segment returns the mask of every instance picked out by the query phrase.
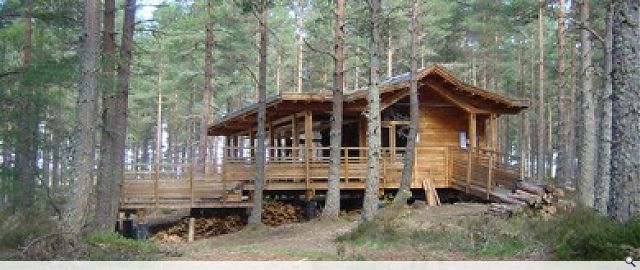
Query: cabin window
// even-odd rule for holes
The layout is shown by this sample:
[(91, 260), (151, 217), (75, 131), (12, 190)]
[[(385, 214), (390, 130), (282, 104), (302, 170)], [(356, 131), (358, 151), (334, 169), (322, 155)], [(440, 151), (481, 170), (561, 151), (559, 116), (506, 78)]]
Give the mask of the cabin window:
[(460, 133), (459, 131), (459, 140), (460, 148), (465, 149), (467, 148), (467, 136), (465, 131), (461, 131)]

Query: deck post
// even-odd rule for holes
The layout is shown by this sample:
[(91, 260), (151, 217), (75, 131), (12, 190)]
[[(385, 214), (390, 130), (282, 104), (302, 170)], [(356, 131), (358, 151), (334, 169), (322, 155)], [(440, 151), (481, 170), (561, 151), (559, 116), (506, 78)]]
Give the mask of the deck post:
[(297, 158), (299, 155), (299, 138), (300, 136), (298, 126), (298, 121), (297, 116), (298, 115), (294, 114), (292, 120), (292, 145), (293, 143), (292, 156), (293, 158)]
[(396, 125), (395, 123), (391, 123), (391, 124), (389, 127), (389, 143), (391, 155), (391, 162), (395, 162), (396, 156)]
[(271, 149), (269, 152), (269, 160), (273, 160), (275, 156), (275, 150), (276, 152), (275, 145), (276, 142), (275, 137), (275, 132), (274, 128), (273, 121), (269, 121), (269, 137), (270, 141), (269, 146), (270, 144)]
[(193, 163), (191, 163), (189, 167), (189, 176), (190, 194), (190, 200), (191, 208), (193, 208), (194, 204), (194, 190), (193, 179), (194, 181), (193, 172)]
[(488, 174), (486, 186), (486, 199), (489, 200), (490, 196), (491, 189), (492, 183), (493, 173), (493, 169), (494, 155), (492, 154), (489, 155)]
[(192, 242), (194, 241), (195, 229), (195, 219), (194, 217), (190, 217), (188, 223), (188, 242)]
[(344, 156), (343, 154), (344, 160), (344, 171), (345, 187), (347, 183), (348, 185), (349, 177), (349, 151), (347, 147), (344, 148)]
[(154, 166), (154, 202), (156, 207), (158, 207), (159, 201), (159, 166), (157, 162), (156, 163)]
[(477, 148), (477, 135), (476, 129), (477, 125), (476, 120), (476, 114), (474, 113), (470, 113), (469, 116), (469, 121), (468, 126), (469, 124), (468, 130), (469, 128), (469, 140), (470, 148), (473, 149)]
[(305, 111), (305, 124), (304, 122), (305, 128), (305, 175), (306, 189), (309, 190), (310, 188), (310, 165), (311, 159), (313, 138), (312, 121), (312, 111)]
[(358, 131), (359, 129), (358, 136), (358, 140), (359, 152), (358, 156), (362, 158), (362, 157), (366, 157), (367, 142), (366, 140), (367, 124), (365, 120), (359, 117), (358, 122)]
[[(250, 153), (251, 163), (254, 164), (255, 164), (255, 138), (254, 131), (255, 130), (251, 129), (249, 131), (249, 137), (250, 143), (249, 141)], [(245, 150), (241, 148), (240, 151), (241, 151)]]
[(387, 174), (386, 164), (387, 159), (383, 157), (381, 158), (382, 164), (382, 178), (383, 182), (381, 190), (383, 191), (380, 193), (384, 194), (384, 190), (386, 187), (387, 177), (388, 179)]
[(491, 149), (496, 152), (500, 151), (499, 150), (498, 141), (498, 118), (497, 114), (493, 113), (495, 114), (491, 114), (490, 120), (491, 138)]
[(445, 178), (448, 186), (451, 178), (452, 170), (453, 163), (452, 150), (450, 147), (446, 147), (448, 148), (445, 148), (445, 152), (447, 165)]
[(467, 193), (469, 193), (470, 182), (471, 178), (472, 166), (472, 153), (473, 149), (468, 149), (467, 152), (468, 159), (467, 166), (466, 184), (465, 191)]

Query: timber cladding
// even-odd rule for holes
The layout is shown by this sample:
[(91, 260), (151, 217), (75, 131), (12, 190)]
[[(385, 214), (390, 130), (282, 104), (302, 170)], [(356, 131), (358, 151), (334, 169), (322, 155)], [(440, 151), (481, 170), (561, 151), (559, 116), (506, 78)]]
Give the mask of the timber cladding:
[[(465, 191), (482, 189), (486, 196), (499, 185), (505, 185), (518, 178), (517, 158), (497, 152), (497, 118), (503, 114), (515, 114), (527, 108), (526, 102), (514, 100), (462, 83), (441, 67), (432, 66), (419, 71), (419, 99), (420, 103), (418, 139), (411, 188), (426, 190), (425, 183), (436, 188), (454, 187)], [(160, 166), (156, 168), (129, 166), (133, 171), (127, 174), (123, 188), (123, 206), (128, 208), (169, 205), (177, 208), (201, 207), (242, 207), (250, 204), (255, 176), (256, 114), (257, 106), (251, 105), (230, 114), (208, 128), (209, 136), (224, 136), (224, 147), (221, 158), (208, 166), (208, 173), (202, 174), (183, 164), (170, 169)], [(267, 126), (265, 176), (265, 191), (302, 191), (309, 195), (327, 189), (331, 101), (331, 94), (282, 93), (267, 100)], [(406, 149), (406, 130), (409, 120), (408, 75), (404, 74), (383, 82), (381, 89), (382, 145), (381, 150), (381, 191), (398, 188)], [(366, 109), (366, 89), (357, 91), (345, 96), (343, 138), (341, 157), (340, 188), (348, 190), (364, 190), (367, 173), (366, 121), (363, 113)]]

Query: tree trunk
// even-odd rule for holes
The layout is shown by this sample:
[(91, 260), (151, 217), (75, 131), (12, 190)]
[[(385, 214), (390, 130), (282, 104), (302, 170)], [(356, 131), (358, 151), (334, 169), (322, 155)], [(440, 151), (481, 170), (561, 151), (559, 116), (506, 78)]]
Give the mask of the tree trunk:
[(74, 138), (71, 169), (71, 186), (69, 190), (69, 199), (66, 205), (62, 219), (61, 230), (76, 235), (81, 232), (89, 215), (90, 204), (89, 199), (93, 186), (93, 172), (95, 152), (95, 129), (97, 114), (97, 95), (100, 46), (100, 17), (99, 13), (101, 9), (100, 2), (86, 0), (83, 6), (83, 26), (81, 38), (79, 55), (80, 61), (80, 80), (78, 86), (78, 92), (74, 132)]
[(112, 208), (111, 204), (112, 196), (118, 195), (112, 193), (115, 185), (117, 185), (121, 179), (118, 175), (116, 166), (118, 158), (118, 150), (114, 148), (116, 144), (115, 140), (120, 135), (116, 128), (116, 120), (118, 112), (116, 110), (117, 94), (115, 79), (116, 60), (115, 29), (115, 25), (116, 7), (115, 0), (105, 0), (103, 17), (102, 74), (101, 84), (102, 92), (102, 124), (100, 140), (100, 159), (98, 169), (96, 192), (96, 214), (94, 218), (94, 230), (104, 232), (112, 230), (111, 216)]
[(538, 67), (539, 71), (538, 76), (538, 108), (537, 131), (537, 166), (536, 183), (543, 183), (545, 174), (545, 144), (546, 130), (545, 119), (544, 74), (544, 36), (543, 31), (544, 13), (544, 2), (541, 0), (539, 7), (538, 30), (539, 34)]
[(611, 176), (611, 143), (612, 133), (611, 129), (612, 121), (612, 102), (611, 98), (612, 94), (612, 52), (613, 34), (612, 36), (613, 10), (612, 1), (609, 1), (607, 9), (605, 32), (605, 46), (604, 50), (605, 72), (604, 70), (605, 81), (600, 100), (602, 108), (600, 116), (600, 121), (598, 144), (598, 169), (597, 176), (595, 180), (595, 207), (601, 214), (608, 215), (608, 210)]
[(612, 188), (611, 213), (616, 220), (625, 221), (640, 214), (640, 118), (637, 114), (640, 110), (640, 55), (640, 2), (633, 0), (614, 0), (613, 31), (613, 119), (612, 128), (613, 134), (611, 159), (612, 177)]
[(381, 124), (380, 113), (379, 74), (379, 50), (378, 45), (380, 42), (379, 24), (381, 7), (380, 0), (370, 0), (370, 18), (371, 36), (369, 40), (370, 70), (370, 85), (368, 93), (368, 103), (367, 118), (368, 122), (367, 129), (367, 167), (368, 169), (362, 216), (365, 221), (369, 221), (373, 219), (378, 208), (380, 169)]
[(567, 141), (568, 134), (566, 124), (567, 126), (567, 111), (565, 101), (566, 92), (565, 55), (565, 16), (564, 12), (565, 6), (565, 0), (559, 0), (557, 25), (558, 23), (558, 38), (557, 42), (558, 46), (558, 58), (557, 62), (558, 82), (558, 91), (557, 95), (558, 109), (558, 115), (557, 158), (556, 177), (559, 181), (559, 183), (565, 184), (568, 176), (568, 160), (567, 156), (568, 150), (568, 145)]
[(340, 181), (341, 165), (342, 126), (343, 118), (343, 98), (344, 74), (344, 0), (337, 0), (335, 4), (336, 17), (335, 26), (334, 66), (333, 83), (333, 108), (331, 122), (330, 147), (330, 153), (327, 197), (323, 217), (330, 218), (337, 218), (340, 210), (340, 189), (339, 185)]
[(573, 183), (576, 173), (576, 124), (577, 120), (576, 113), (577, 75), (577, 48), (575, 40), (572, 45), (571, 56), (571, 87), (569, 100), (568, 113), (567, 127), (568, 131), (568, 143), (567, 141), (568, 149), (567, 155), (568, 163), (568, 171), (567, 180)]
[[(583, 206), (594, 207), (594, 187), (596, 171), (596, 149), (597, 145), (596, 134), (595, 101), (592, 82), (594, 74), (594, 68), (592, 64), (591, 39), (591, 33), (584, 28), (581, 32), (582, 61), (583, 73), (581, 95), (581, 99), (582, 125), (580, 129), (582, 139), (578, 141), (578, 167), (577, 188), (578, 200)], [(589, 27), (589, 17), (590, 10), (588, 1), (583, 1), (581, 7), (581, 22), (584, 27)]]
[(412, 0), (412, 7), (410, 27), (410, 63), (411, 67), (410, 74), (411, 78), (410, 85), (410, 118), (409, 131), (407, 139), (406, 156), (404, 161), (401, 180), (398, 192), (394, 203), (398, 203), (406, 204), (406, 200), (411, 194), (411, 181), (413, 177), (415, 154), (417, 132), (419, 127), (419, 105), (418, 96), (417, 73), (418, 69), (417, 64), (417, 59), (418, 21), (419, 5), (417, 0)]
[(387, 53), (387, 78), (391, 78), (393, 75), (393, 54), (392, 35), (391, 27), (392, 26), (388, 25), (388, 34)]
[(488, 49), (487, 18), (486, 11), (483, 11), (482, 16), (482, 45), (483, 43), (482, 50), (482, 88), (486, 90), (487, 89), (489, 84), (488, 75), (489, 64)]
[(206, 166), (206, 161), (207, 157), (206, 154), (208, 147), (208, 138), (207, 131), (210, 120), (212, 110), (211, 109), (211, 101), (213, 93), (212, 84), (213, 72), (212, 68), (214, 40), (213, 27), (212, 0), (207, 0), (206, 7), (207, 20), (205, 26), (206, 30), (205, 47), (204, 81), (203, 104), (203, 108), (201, 116), (199, 146), (198, 154), (199, 154), (199, 169), (201, 172), (205, 172)]
[(306, 4), (304, 0), (299, 0), (299, 5), (297, 14), (297, 18), (296, 47), (296, 65), (295, 69), (296, 87), (296, 92), (301, 93), (302, 91), (303, 64), (303, 40), (304, 20), (303, 15), (304, 17), (304, 8)]
[(265, 154), (266, 98), (267, 53), (268, 45), (268, 30), (267, 26), (268, 12), (266, 0), (261, 0), (259, 6), (259, 33), (260, 37), (259, 56), (258, 103), (257, 136), (257, 147), (255, 155), (256, 177), (254, 187), (254, 203), (249, 220), (249, 224), (261, 224), (262, 203), (263, 191), (263, 186), (265, 175)]
[[(31, 207), (33, 203), (34, 191), (34, 178), (36, 175), (37, 149), (37, 135), (39, 127), (37, 118), (37, 111), (32, 101), (35, 96), (34, 89), (30, 88), (25, 90), (28, 96), (18, 101), (18, 106), (24, 118), (15, 125), (18, 132), (18, 138), (16, 150), (16, 160), (15, 164), (20, 182), (20, 208), (27, 209)], [(31, 1), (27, 1), (27, 5), (23, 20), (24, 20), (24, 43), (22, 52), (23, 54), (23, 65), (25, 68), (30, 65), (31, 58), (32, 36), (32, 5)]]

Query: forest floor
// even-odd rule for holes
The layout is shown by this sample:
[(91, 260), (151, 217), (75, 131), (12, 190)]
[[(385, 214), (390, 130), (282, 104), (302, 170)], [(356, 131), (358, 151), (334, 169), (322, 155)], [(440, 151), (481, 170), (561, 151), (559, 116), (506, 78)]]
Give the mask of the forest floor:
[[(528, 245), (529, 239), (518, 239), (512, 241), (517, 231), (511, 231), (513, 222), (495, 217), (487, 217), (483, 215), (488, 205), (479, 203), (461, 203), (432, 207), (425, 206), (417, 209), (408, 207), (394, 213), (392, 217), (384, 219), (377, 225), (364, 225), (359, 222), (359, 215), (345, 215), (334, 221), (316, 220), (300, 223), (287, 224), (275, 227), (247, 227), (238, 232), (199, 240), (189, 243), (160, 243), (164, 248), (174, 250), (181, 255), (164, 257), (168, 260), (463, 260), (486, 259), (511, 259), (540, 260), (551, 259), (551, 255), (540, 245)], [(463, 233), (451, 233), (458, 230)], [(478, 229), (485, 232), (476, 233)], [(448, 228), (460, 228), (452, 230)]]

